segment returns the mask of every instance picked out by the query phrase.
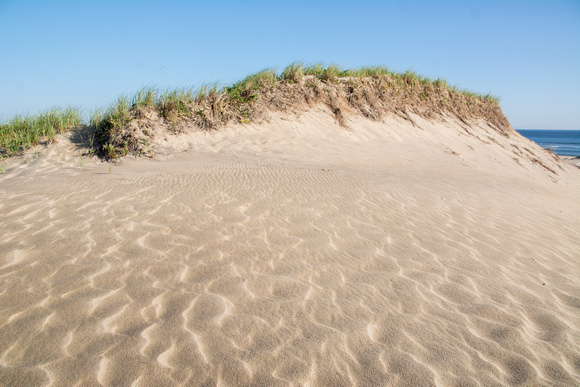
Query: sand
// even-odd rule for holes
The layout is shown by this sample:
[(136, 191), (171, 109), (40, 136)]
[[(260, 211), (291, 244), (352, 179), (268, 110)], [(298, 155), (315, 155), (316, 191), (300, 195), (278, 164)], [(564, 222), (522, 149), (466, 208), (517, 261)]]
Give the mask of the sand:
[(580, 168), (580, 157), (576, 156), (559, 156), (563, 162), (576, 166), (579, 168)]
[(340, 127), (326, 110), (316, 109), (298, 116), (278, 114), (262, 125), (238, 125), (215, 132), (198, 132), (159, 140), (157, 159), (126, 159), (114, 166), (87, 158), (81, 167), (78, 152), (63, 136), (58, 144), (31, 152), (25, 160), (11, 160), (0, 182), (0, 385), (132, 385), (139, 386), (184, 385), (423, 385), (580, 385), (580, 169), (561, 161), (519, 135), (502, 136), (483, 122), (431, 121), (412, 116), (413, 123), (391, 116), (380, 122), (350, 117), (347, 128)]

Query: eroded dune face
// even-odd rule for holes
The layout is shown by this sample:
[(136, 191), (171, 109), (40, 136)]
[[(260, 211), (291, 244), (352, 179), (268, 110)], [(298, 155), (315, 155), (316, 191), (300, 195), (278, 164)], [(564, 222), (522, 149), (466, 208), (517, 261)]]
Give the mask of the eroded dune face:
[(337, 126), (330, 115), (316, 110), (297, 116), (275, 116), (265, 125), (230, 128), (214, 133), (196, 133), (159, 143), (158, 149), (189, 149), (159, 160), (127, 160), (108, 171), (107, 164), (87, 161), (81, 171), (75, 157), (61, 159), (49, 152), (0, 176), (0, 385), (171, 385), (175, 384), (268, 385), (453, 385), (536, 384), (575, 385), (580, 381), (580, 173), (515, 134), (505, 137), (478, 121), (467, 127), (453, 120), (435, 123), (414, 116), (413, 123), (392, 117), (382, 122), (353, 119), (346, 130)]

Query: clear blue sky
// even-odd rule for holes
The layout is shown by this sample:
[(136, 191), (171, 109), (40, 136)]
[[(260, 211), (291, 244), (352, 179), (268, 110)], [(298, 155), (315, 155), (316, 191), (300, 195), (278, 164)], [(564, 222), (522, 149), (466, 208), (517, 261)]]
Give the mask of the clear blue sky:
[(217, 80), (227, 84), (266, 67), (281, 69), (293, 61), (335, 63), (345, 67), (383, 64), (396, 71), (411, 69), (425, 76), (446, 78), (449, 83), (481, 93), (489, 92), (500, 97), (502, 109), (515, 128), (580, 129), (580, 1), (484, 1), (215, 1), (0, 1), (0, 120), (18, 113), (35, 113), (47, 108), (72, 105), (81, 107), (86, 112), (107, 105), (122, 93), (132, 93), (146, 85), (165, 87), (188, 87)]

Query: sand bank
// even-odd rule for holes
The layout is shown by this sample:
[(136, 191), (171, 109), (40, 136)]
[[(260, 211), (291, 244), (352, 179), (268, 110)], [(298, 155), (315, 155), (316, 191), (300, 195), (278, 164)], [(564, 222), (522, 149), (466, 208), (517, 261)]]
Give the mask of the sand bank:
[(347, 130), (321, 109), (299, 115), (276, 115), (263, 125), (232, 126), (217, 132), (199, 132), (158, 141), (159, 159), (125, 160), (111, 167), (93, 158), (84, 161), (82, 170), (77, 152), (65, 141), (29, 157), (27, 163), (12, 163), (0, 180), (0, 384), (5, 385), (378, 385), (578, 385), (580, 377), (580, 170), (561, 162), (518, 134), (503, 136), (482, 122), (428, 121), (414, 116), (412, 122), (389, 116), (380, 122), (359, 118), (349, 120)]

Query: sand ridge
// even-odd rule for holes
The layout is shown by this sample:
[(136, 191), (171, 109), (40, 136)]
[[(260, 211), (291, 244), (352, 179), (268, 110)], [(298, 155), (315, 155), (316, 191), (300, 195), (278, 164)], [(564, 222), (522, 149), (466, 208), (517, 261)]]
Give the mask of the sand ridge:
[(231, 127), (212, 133), (199, 132), (158, 142), (162, 160), (126, 160), (108, 170), (108, 165), (89, 160), (81, 171), (78, 159), (49, 153), (12, 167), (0, 181), (0, 384), (13, 385), (495, 385), (574, 385), (580, 381), (580, 194), (579, 170), (556, 160), (520, 136), (503, 137), (480, 121), (467, 128), (455, 121), (433, 122), (413, 116), (413, 123), (393, 117), (381, 122), (353, 117), (346, 131), (324, 112), (313, 110), (299, 116), (277, 115), (266, 124)]

